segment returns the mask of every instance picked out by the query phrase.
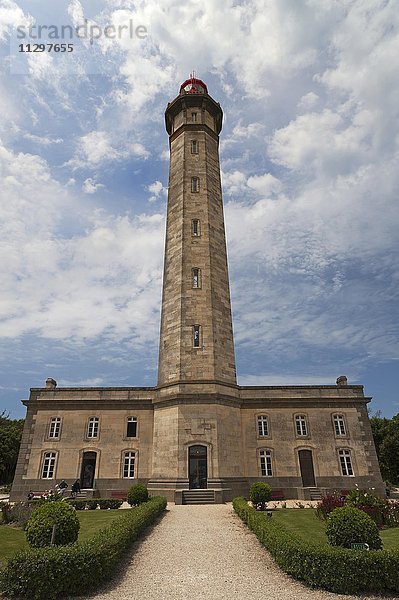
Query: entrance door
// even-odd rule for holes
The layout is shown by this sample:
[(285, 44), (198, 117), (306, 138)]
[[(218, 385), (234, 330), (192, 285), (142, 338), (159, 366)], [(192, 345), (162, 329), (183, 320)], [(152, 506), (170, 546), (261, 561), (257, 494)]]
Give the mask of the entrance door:
[(96, 461), (96, 452), (89, 451), (91, 452), (84, 452), (83, 455), (81, 473), (81, 489), (93, 489), (94, 477), (95, 473)]
[(315, 480), (313, 463), (312, 452), (311, 450), (301, 450), (298, 452), (299, 456), (300, 467), (303, 487), (315, 487)]
[(189, 489), (207, 489), (207, 446), (196, 445), (189, 447)]

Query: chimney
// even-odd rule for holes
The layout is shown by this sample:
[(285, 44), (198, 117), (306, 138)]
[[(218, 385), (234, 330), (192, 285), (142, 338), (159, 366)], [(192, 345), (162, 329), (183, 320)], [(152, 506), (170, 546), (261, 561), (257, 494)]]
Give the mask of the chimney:
[(345, 387), (348, 385), (347, 381), (347, 377), (345, 376), (339, 376), (336, 381), (337, 386), (340, 387)]

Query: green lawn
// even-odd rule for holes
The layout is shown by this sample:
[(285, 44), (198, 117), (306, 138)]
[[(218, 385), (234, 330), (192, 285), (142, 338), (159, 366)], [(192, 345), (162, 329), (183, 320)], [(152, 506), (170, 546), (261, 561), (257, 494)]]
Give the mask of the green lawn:
[[(106, 526), (117, 517), (121, 516), (124, 512), (117, 510), (87, 510), (83, 511), (76, 511), (81, 524), (81, 528), (79, 534), (79, 542), (89, 538), (98, 530)], [(6, 562), (15, 552), (23, 548), (28, 547), (25, 537), (25, 533), (21, 530), (9, 525), (0, 525), (0, 566)]]
[[(273, 518), (276, 522), (280, 523), (287, 529), (293, 533), (309, 542), (327, 544), (327, 539), (325, 533), (325, 521), (319, 520), (314, 509), (277, 509), (273, 511)], [(399, 528), (391, 528), (380, 532), (384, 549), (399, 549)]]

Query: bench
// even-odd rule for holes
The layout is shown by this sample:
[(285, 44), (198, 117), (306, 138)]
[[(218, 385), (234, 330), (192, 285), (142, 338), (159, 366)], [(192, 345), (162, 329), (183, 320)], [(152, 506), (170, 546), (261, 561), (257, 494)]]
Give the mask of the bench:
[(44, 491), (31, 491), (31, 495), (32, 493), (33, 495), (31, 498), (32, 500), (41, 499), (43, 494), (44, 494)]
[(272, 493), (271, 500), (277, 501), (280, 500), (285, 500), (285, 495), (282, 489), (274, 489), (276, 490), (272, 490)]

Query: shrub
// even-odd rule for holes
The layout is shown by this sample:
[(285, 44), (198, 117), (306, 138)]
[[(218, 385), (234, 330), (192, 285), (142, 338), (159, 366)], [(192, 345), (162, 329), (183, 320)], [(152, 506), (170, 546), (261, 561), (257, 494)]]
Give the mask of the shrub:
[(148, 491), (145, 485), (140, 484), (136, 484), (129, 489), (127, 499), (128, 503), (132, 506), (138, 506), (143, 503), (148, 501), (149, 497)]
[(325, 496), (318, 505), (316, 511), (317, 516), (325, 520), (332, 511), (336, 508), (344, 506), (350, 506), (355, 507), (363, 511), (373, 519), (379, 528), (386, 526), (390, 527), (395, 526), (399, 523), (395, 516), (395, 509), (391, 509), (389, 501), (380, 499), (367, 491), (355, 489), (348, 492), (346, 496), (334, 494)]
[(30, 546), (37, 548), (51, 545), (51, 541), (53, 526), (56, 525), (55, 534), (54, 545), (65, 545), (76, 541), (79, 533), (80, 523), (74, 508), (65, 502), (46, 502), (35, 509), (26, 526), (26, 537)]
[(4, 502), (1, 506), (2, 515), (4, 523), (16, 523), (18, 527), (25, 529), (27, 523), (31, 516), (33, 512), (34, 507), (29, 504), (31, 503), (23, 502), (18, 502), (11, 504), (8, 502)]
[(382, 543), (376, 523), (364, 512), (354, 507), (346, 506), (333, 510), (328, 517), (327, 522), (326, 534), (329, 542), (332, 546), (340, 546), (346, 548), (351, 548), (351, 543), (367, 543), (371, 549), (377, 550), (382, 548)]
[(316, 508), (316, 515), (321, 519), (326, 520), (329, 514), (336, 508), (344, 506), (345, 502), (345, 497), (341, 495), (335, 494), (330, 494), (323, 497), (321, 501), (318, 504)]
[(81, 595), (95, 590), (102, 582), (107, 581), (114, 574), (117, 563), (126, 555), (126, 551), (146, 527), (153, 523), (166, 507), (166, 499), (158, 497), (133, 510), (121, 511), (122, 515), (113, 521), (111, 525), (97, 533), (89, 540), (65, 546), (23, 550), (18, 553), (10, 560), (6, 568), (0, 575), (0, 590), (9, 598), (20, 598), (32, 600), (53, 600), (62, 594), (73, 595)]
[(338, 593), (354, 594), (360, 592), (399, 592), (399, 550), (382, 550), (365, 552), (309, 543), (298, 538), (278, 523), (248, 505), (244, 498), (235, 498), (233, 502), (234, 509), (241, 518), (256, 535), (261, 543), (267, 548), (283, 571), (313, 587), (320, 587)]
[(258, 510), (266, 510), (267, 502), (270, 501), (272, 494), (272, 488), (268, 484), (261, 482), (256, 482), (251, 486), (249, 496), (250, 494), (250, 499), (254, 507)]
[(385, 524), (387, 520), (388, 504), (386, 500), (383, 500), (366, 490), (353, 489), (347, 495), (345, 504), (348, 506), (352, 506), (361, 510), (370, 516), (380, 528)]
[(387, 504), (386, 519), (385, 523), (387, 527), (398, 527), (399, 525), (399, 501), (387, 501)]
[(97, 501), (100, 508), (101, 509), (118, 509), (123, 504), (123, 500), (117, 499), (98, 499)]
[(96, 499), (89, 499), (85, 501), (86, 507), (89, 510), (93, 510), (97, 509), (98, 504), (98, 500)]
[(366, 490), (353, 489), (349, 491), (346, 497), (346, 504), (351, 506), (358, 507), (362, 506), (375, 507), (383, 509), (385, 506), (385, 501), (370, 493)]
[(84, 510), (86, 507), (86, 500), (78, 499), (79, 500), (73, 499), (67, 499), (68, 504), (74, 507), (76, 511), (77, 510)]

